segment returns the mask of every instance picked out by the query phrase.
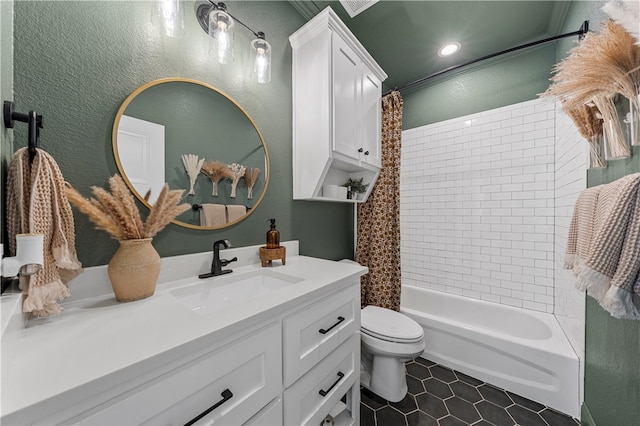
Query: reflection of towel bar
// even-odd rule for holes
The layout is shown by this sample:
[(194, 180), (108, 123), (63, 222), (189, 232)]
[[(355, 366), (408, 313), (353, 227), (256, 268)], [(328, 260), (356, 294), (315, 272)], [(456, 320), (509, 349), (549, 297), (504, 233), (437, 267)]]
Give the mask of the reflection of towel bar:
[(43, 116), (31, 110), (28, 114), (21, 113), (14, 111), (14, 103), (11, 101), (4, 101), (3, 110), (3, 115), (4, 123), (6, 128), (14, 128), (14, 121), (18, 121), (28, 123), (28, 141), (29, 157), (32, 162), (35, 155), (36, 149), (40, 144), (40, 134), (39, 129), (43, 128)]
[[(200, 204), (193, 204), (192, 206), (192, 210), (195, 211), (201, 210), (202, 209), (202, 205)], [(253, 208), (245, 205), (245, 207), (248, 211), (249, 210)]]

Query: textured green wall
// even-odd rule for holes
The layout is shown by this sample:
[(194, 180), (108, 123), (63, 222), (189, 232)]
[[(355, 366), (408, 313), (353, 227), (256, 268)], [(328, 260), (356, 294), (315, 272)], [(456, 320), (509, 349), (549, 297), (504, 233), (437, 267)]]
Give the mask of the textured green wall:
[[(583, 412), (584, 425), (593, 426), (631, 426), (640, 424), (640, 371), (637, 364), (640, 359), (640, 321), (618, 320), (602, 309), (595, 300), (587, 296), (586, 315), (586, 334), (585, 397)], [(634, 147), (633, 156), (625, 160), (610, 161), (607, 168), (602, 170), (589, 170), (587, 174), (588, 187), (611, 182), (627, 174), (640, 172), (640, 147)]]
[[(185, 77), (200, 80), (224, 91), (245, 108), (263, 134), (271, 159), (271, 179), (263, 202), (250, 217), (236, 225), (219, 231), (202, 231), (187, 229), (171, 224), (154, 239), (154, 245), (162, 257), (210, 250), (214, 240), (227, 237), (236, 247), (263, 243), (268, 226), (264, 219), (276, 217), (282, 240), (299, 239), (302, 254), (334, 259), (353, 256), (353, 206), (345, 204), (292, 201), (292, 159), (291, 49), (287, 38), (305, 22), (287, 1), (227, 1), (229, 11), (255, 30), (264, 31), (273, 47), (272, 83), (261, 86), (248, 78), (250, 33), (237, 25), (234, 64), (222, 66), (209, 59), (207, 36), (196, 22), (192, 0), (185, 2), (185, 36), (173, 39), (159, 35), (150, 22), (151, 2), (99, 1), (20, 1), (15, 3), (14, 79), (16, 100), (23, 109), (35, 109), (44, 115), (45, 126), (42, 132), (42, 147), (54, 156), (67, 180), (88, 197), (92, 185), (105, 186), (107, 179), (117, 171), (111, 148), (111, 131), (116, 112), (123, 101), (134, 89), (152, 80), (167, 77)], [(76, 216), (76, 242), (80, 259), (85, 266), (107, 264), (119, 244), (104, 232), (94, 230), (93, 225), (79, 212)], [(26, 129), (19, 129), (15, 134), (15, 149), (26, 144)]]
[(409, 129), (449, 119), (534, 99), (548, 87), (550, 72), (556, 61), (554, 44), (550, 44), (510, 55), (499, 60), (491, 60), (434, 80), (415, 90), (403, 92), (404, 105), (403, 120), (403, 129)]

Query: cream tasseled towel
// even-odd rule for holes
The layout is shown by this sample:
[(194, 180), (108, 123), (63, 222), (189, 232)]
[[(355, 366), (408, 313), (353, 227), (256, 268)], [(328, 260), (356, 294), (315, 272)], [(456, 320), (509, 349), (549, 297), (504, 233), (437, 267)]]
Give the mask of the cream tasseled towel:
[(586, 190), (578, 198), (570, 227), (565, 267), (573, 270), (576, 276), (578, 289), (585, 290), (616, 318), (635, 319), (640, 320), (640, 247), (640, 173), (624, 176), (615, 182)]
[(201, 226), (209, 227), (216, 226), (224, 225), (226, 222), (226, 209), (225, 205), (219, 204), (202, 204), (200, 215), (200, 222)]
[(70, 295), (66, 283), (82, 272), (81, 264), (77, 258), (75, 247), (75, 234), (72, 210), (64, 191), (64, 179), (54, 159), (43, 150), (37, 149), (32, 163), (29, 159), (28, 148), (21, 148), (13, 155), (8, 174), (7, 189), (7, 215), (10, 251), (15, 255), (16, 247), (15, 235), (22, 233), (44, 234), (44, 268), (32, 276), (21, 277), (20, 286), (24, 293), (23, 312), (32, 312), (35, 316), (43, 317), (59, 313), (62, 309), (57, 302)]
[(227, 222), (232, 222), (239, 219), (245, 215), (247, 211), (247, 210), (246, 206), (242, 205), (228, 205), (226, 206), (227, 214)]

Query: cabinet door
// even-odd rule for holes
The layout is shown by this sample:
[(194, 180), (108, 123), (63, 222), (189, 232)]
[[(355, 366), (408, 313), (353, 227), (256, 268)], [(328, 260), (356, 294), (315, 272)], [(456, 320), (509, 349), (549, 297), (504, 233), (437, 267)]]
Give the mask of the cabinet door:
[(377, 77), (362, 63), (361, 80), (361, 89), (360, 104), (358, 109), (361, 122), (358, 129), (360, 145), (363, 149), (360, 159), (364, 162), (380, 167), (381, 165), (381, 141), (380, 137), (381, 129), (381, 83)]
[(357, 115), (360, 73), (360, 60), (353, 50), (335, 33), (332, 36), (333, 84), (333, 151), (355, 160), (358, 160), (357, 131), (358, 122)]

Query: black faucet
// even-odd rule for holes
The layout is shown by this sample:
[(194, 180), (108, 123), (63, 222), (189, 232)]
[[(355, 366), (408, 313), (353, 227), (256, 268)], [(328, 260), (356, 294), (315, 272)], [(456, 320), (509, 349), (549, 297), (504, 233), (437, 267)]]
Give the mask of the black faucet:
[(226, 249), (232, 247), (232, 246), (229, 240), (218, 240), (213, 243), (213, 259), (211, 268), (211, 272), (199, 275), (200, 279), (209, 278), (215, 276), (231, 273), (232, 271), (231, 269), (223, 270), (222, 268), (226, 266), (232, 262), (237, 261), (237, 256), (229, 260), (225, 259), (220, 259), (220, 246), (222, 245)]

